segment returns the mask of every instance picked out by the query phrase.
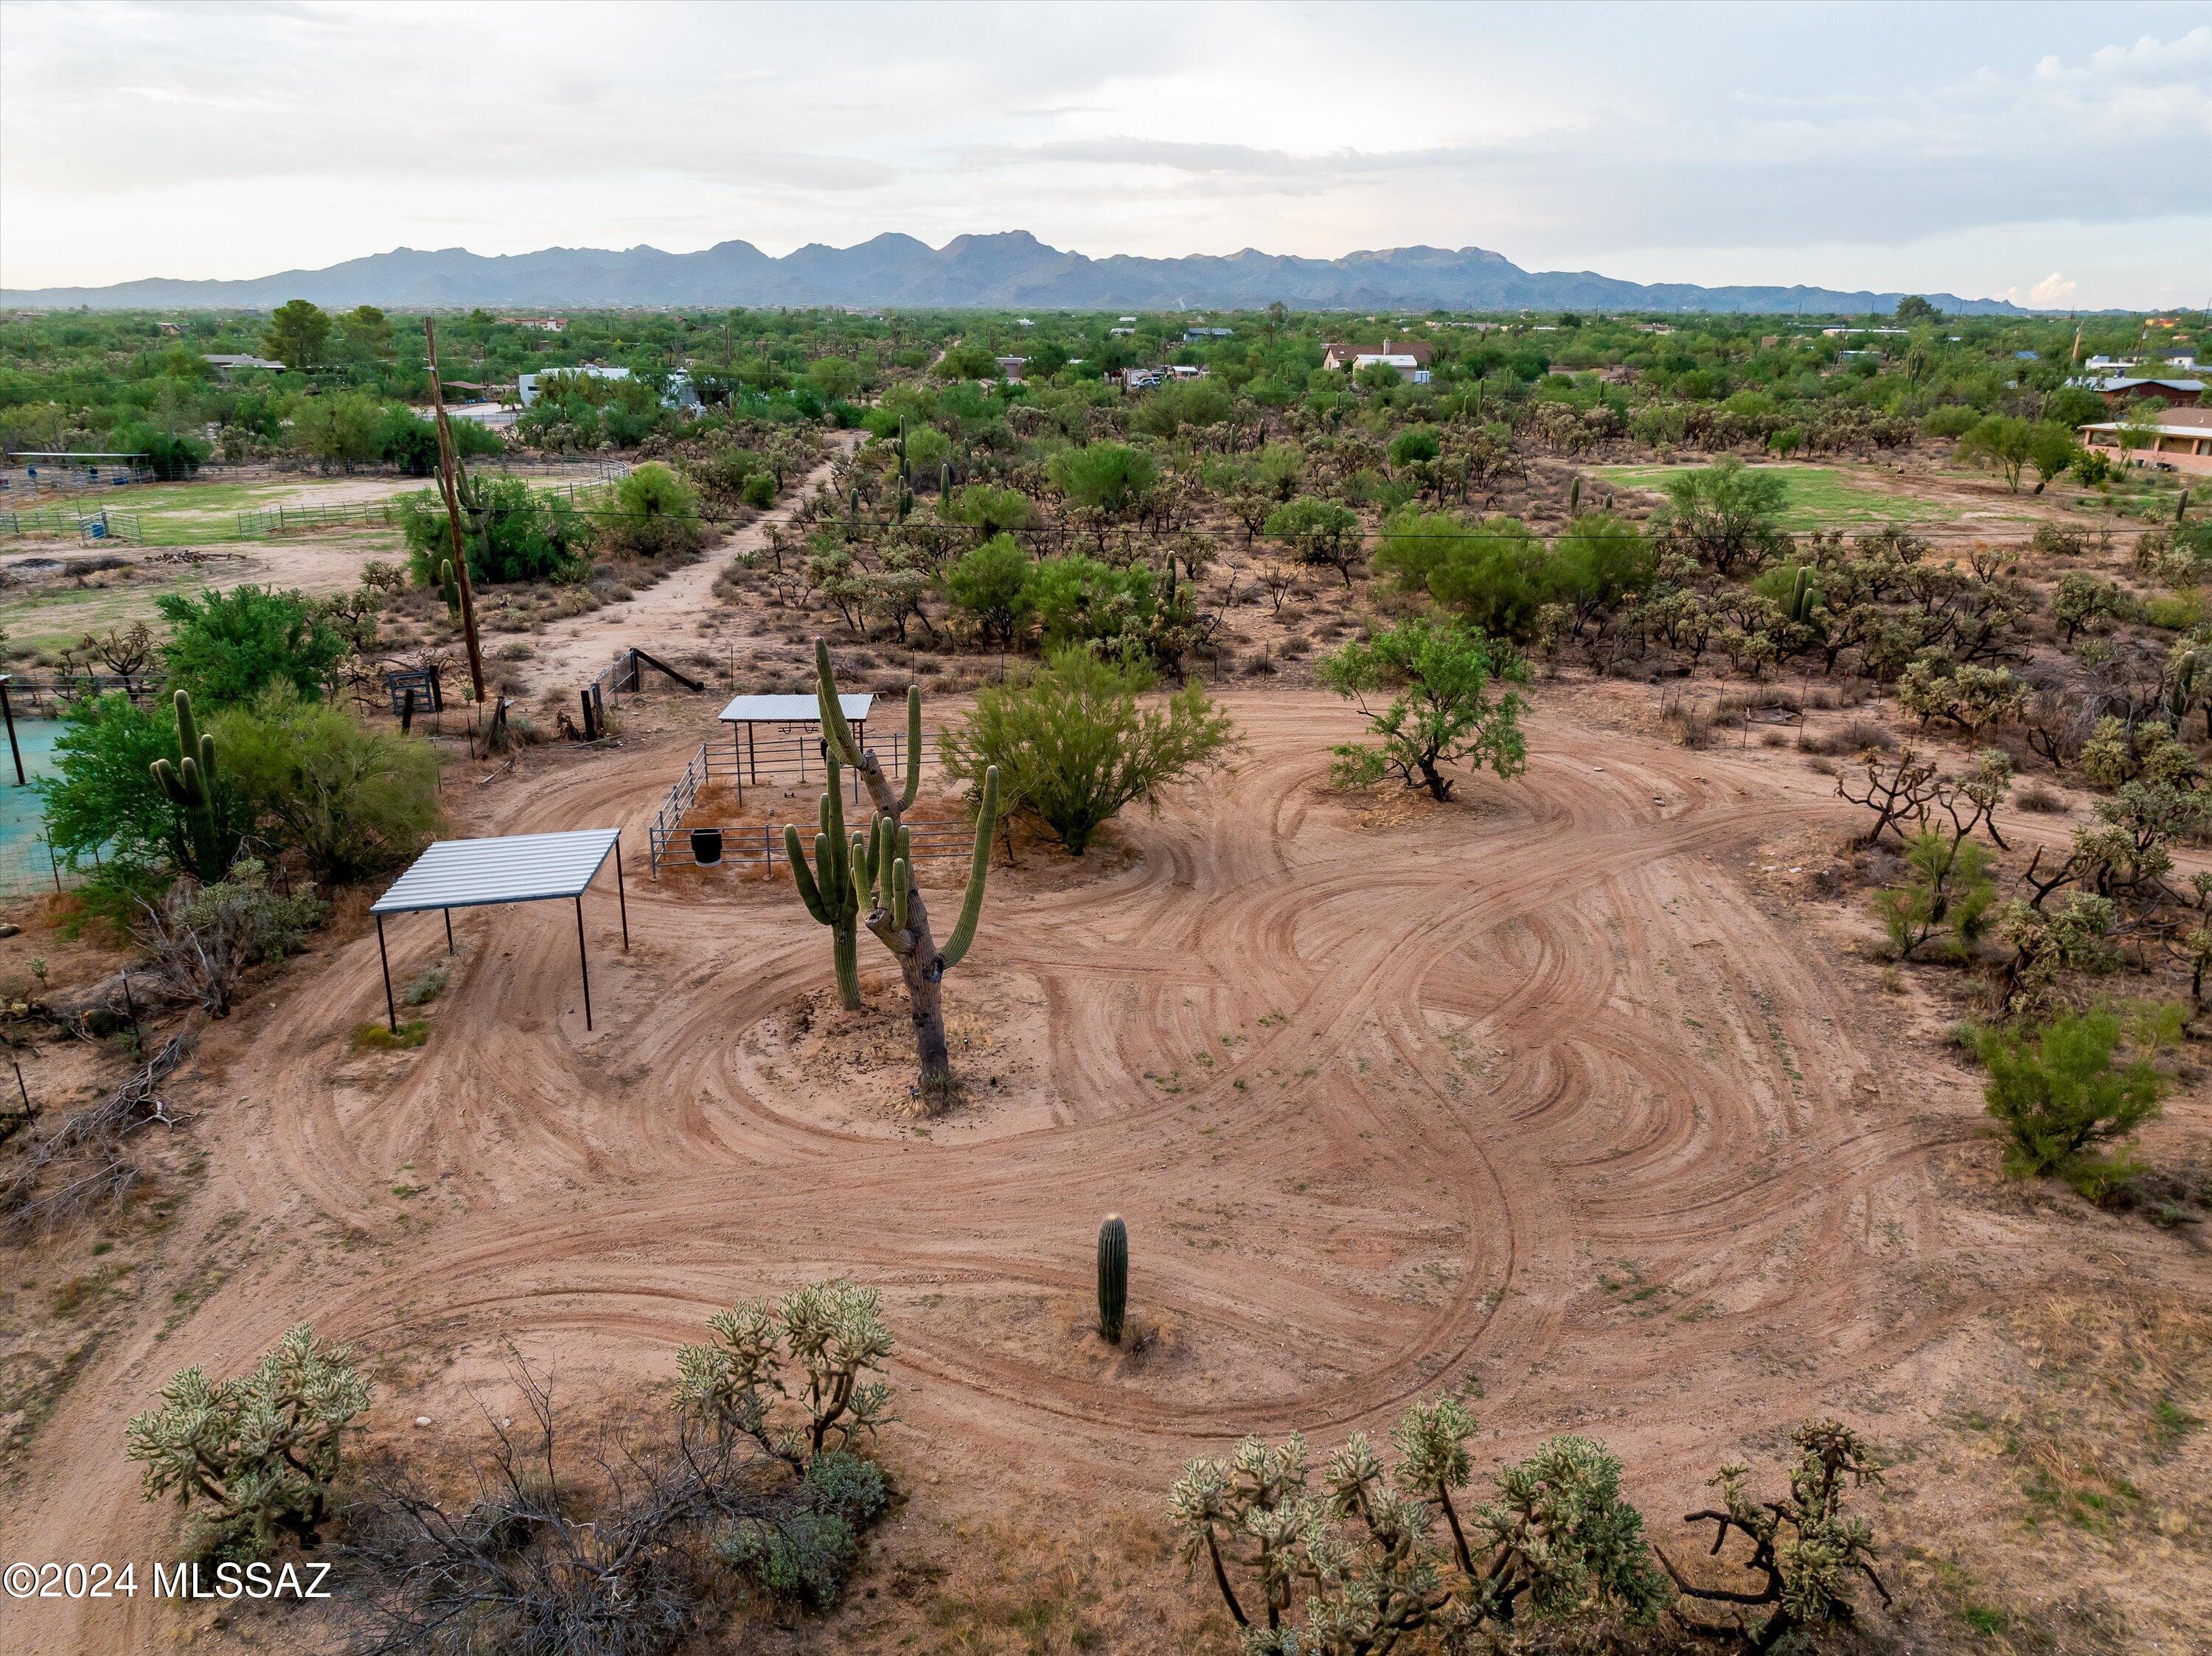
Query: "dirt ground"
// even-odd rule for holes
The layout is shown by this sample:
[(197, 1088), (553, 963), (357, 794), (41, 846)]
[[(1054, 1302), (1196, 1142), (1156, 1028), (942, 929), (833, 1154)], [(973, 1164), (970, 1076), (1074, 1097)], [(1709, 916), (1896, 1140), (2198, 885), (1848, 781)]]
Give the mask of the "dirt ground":
[[(420, 1050), (357, 1051), (352, 1035), (383, 1010), (374, 935), (355, 912), (210, 1034), (174, 1094), (194, 1114), (131, 1216), (25, 1253), (0, 1319), (62, 1329), (28, 1376), (0, 1371), (0, 1561), (168, 1558), (175, 1513), (140, 1503), (122, 1427), (184, 1365), (234, 1373), (297, 1320), (357, 1345), (378, 1388), (370, 1434), (416, 1460), (461, 1466), (514, 1405), (517, 1353), (578, 1404), (665, 1397), (675, 1352), (720, 1306), (841, 1273), (884, 1289), (900, 1420), (884, 1444), (901, 1500), (836, 1617), (744, 1635), (793, 1653), (1228, 1650), (1224, 1619), (1172, 1561), (1164, 1494), (1188, 1456), (1299, 1429), (1321, 1449), (1446, 1387), (1476, 1395), (1482, 1468), (1568, 1429), (1606, 1438), (1662, 1546), (1696, 1550), (1679, 1521), (1723, 1460), (1772, 1467), (1796, 1420), (1833, 1412), (1870, 1435), (1893, 1468), (1870, 1506), (1898, 1607), (1873, 1629), (1881, 1648), (2179, 1653), (2212, 1646), (2212, 1275), (2200, 1240), (1996, 1178), (1976, 1080), (1947, 1040), (1950, 1010), (1874, 957), (1864, 904), (1837, 877), (1851, 810), (1795, 746), (1673, 746), (1652, 687), (1538, 682), (1525, 778), (1468, 780), (1454, 803), (1327, 791), (1328, 744), (1357, 733), (1347, 709), (1299, 682), (1343, 606), (1321, 585), (1288, 616), (1240, 605), (1230, 641), (1270, 676), (1224, 696), (1249, 745), (1233, 772), (1121, 819), (1080, 862), (1027, 841), (994, 859), (981, 933), (945, 996), (964, 1104), (926, 1120), (906, 1101), (903, 1016), (885, 957), (863, 937), (866, 1014), (835, 1009), (827, 939), (780, 878), (645, 870), (644, 827), (714, 720), (719, 694), (623, 698), (615, 742), (448, 770), (456, 832), (623, 828), (632, 946), (623, 952), (611, 888), (586, 904), (595, 1030), (584, 1030), (573, 912), (554, 904), (456, 915), (459, 950)], [(525, 683), (565, 697), (622, 646), (736, 652), (757, 675), (804, 671), (797, 633), (717, 598), (714, 579), (759, 525), (623, 603), (535, 628)], [(0, 1602), (0, 1653), (321, 1648), (297, 1617), (180, 1606)], [(1090, 1332), (1094, 1234), (1109, 1210), (1129, 1222), (1136, 1348), (1111, 1352)], [(2193, 1070), (2148, 1141), (2163, 1155), (2212, 1149), (2212, 1091)], [(401, 986), (444, 961), (442, 928), (425, 916), (390, 928)], [(804, 788), (752, 792), (726, 824), (812, 819)], [(36, 923), (0, 945), (0, 977), (64, 952)], [(2064, 838), (2066, 816), (2008, 820), (2027, 844)], [(900, 677), (907, 653), (874, 646), (869, 682)]]
[[(609, 892), (587, 904), (596, 1032), (584, 1031), (572, 913), (554, 904), (456, 916), (459, 957), (421, 1051), (356, 1053), (349, 1036), (382, 1009), (374, 936), (354, 930), (209, 1039), (191, 1084), (194, 1166), (174, 1175), (161, 1252), (112, 1288), (124, 1313), (52, 1410), (0, 1518), (0, 1558), (165, 1557), (173, 1513), (139, 1503), (121, 1428), (179, 1366), (239, 1368), (296, 1320), (359, 1345), (377, 1376), (373, 1430), (412, 1453), (471, 1453), (512, 1399), (511, 1350), (576, 1398), (655, 1394), (714, 1308), (832, 1274), (882, 1285), (897, 1344), (889, 1461), (904, 1498), (837, 1619), (767, 1636), (773, 1649), (1148, 1652), (1205, 1647), (1221, 1621), (1171, 1562), (1159, 1520), (1180, 1463), (1254, 1430), (1331, 1443), (1446, 1386), (1477, 1391), (1486, 1463), (1568, 1428), (1606, 1437), (1664, 1545), (1722, 1460), (1770, 1462), (1793, 1421), (1834, 1411), (1867, 1429), (1897, 1465), (1874, 1510), (1912, 1647), (2185, 1651), (2212, 1641), (2204, 1433), (2186, 1430), (2127, 1478), (2134, 1506), (2094, 1525), (2050, 1518), (2021, 1445), (2045, 1445), (2065, 1491), (2091, 1405), (2122, 1409), (2151, 1362), (2170, 1405), (2200, 1420), (2208, 1263), (2191, 1240), (1998, 1183), (1974, 1085), (1946, 1052), (1939, 1016), (1850, 953), (1861, 923), (1814, 881), (1845, 824), (1830, 783), (1790, 751), (1677, 749), (1642, 732), (1649, 693), (1540, 687), (1524, 779), (1469, 783), (1452, 806), (1383, 810), (1325, 792), (1326, 743), (1353, 733), (1342, 707), (1308, 691), (1229, 696), (1250, 749), (1234, 773), (1118, 824), (1105, 855), (994, 867), (980, 943), (946, 989), (967, 1104), (933, 1122), (899, 1107), (894, 984), (866, 952), (869, 1013), (848, 1022), (828, 1003), (828, 940), (777, 882), (649, 881), (630, 859), (627, 954)], [(714, 713), (708, 697), (649, 704), (611, 751), (539, 753), (459, 803), (472, 833), (620, 824), (633, 841)], [(0, 1650), (300, 1647), (281, 1614), (228, 1618), (139, 1600), (5, 1606)], [(1108, 1352), (1087, 1332), (1095, 1225), (1109, 1210), (1127, 1217), (1141, 1353)], [(443, 955), (439, 925), (393, 926), (394, 976), (404, 983)], [(2168, 1308), (2164, 1344), (2097, 1322), (2130, 1301)], [(2201, 1086), (2168, 1106), (2176, 1131), (2211, 1126)]]

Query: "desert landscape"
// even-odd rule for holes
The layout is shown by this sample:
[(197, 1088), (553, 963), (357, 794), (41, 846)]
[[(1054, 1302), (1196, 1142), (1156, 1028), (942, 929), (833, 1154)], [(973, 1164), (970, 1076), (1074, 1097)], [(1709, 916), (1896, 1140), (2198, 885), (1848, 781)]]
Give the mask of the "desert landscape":
[[(392, 65), (417, 44), (354, 9), (67, 10), (7, 1), (2, 155), (0, 605), (0, 1656), (2183, 1656), (2212, 1648), (2212, 420), (2198, 360), (2212, 322), (2171, 266), (2212, 34), (2159, 12), (2106, 46), (1921, 8), (1909, 71), (1863, 12), (1733, 9), (1687, 52), (1679, 11), (1619, 7), (1506, 52), (1522, 14), (1444, 8), (1041, 9), (995, 33), (965, 14), (672, 7), (642, 56), (595, 9), (441, 9), (439, 50), (499, 70), (454, 88)], [(152, 98), (204, 216), (130, 186), (167, 275), (74, 216), (145, 173)], [(782, 83), (875, 31), (951, 46), (784, 109)], [(942, 235), (1042, 179), (1049, 229)], [(1343, 68), (1375, 60), (1513, 97), (1410, 96)], [(1510, 177), (1529, 266), (1470, 241)], [(17, 160), (82, 129), (64, 203)], [(2142, 224), (2123, 235), (2077, 200), (2118, 177)], [(284, 150), (287, 214), (237, 184)], [(757, 246), (692, 196), (782, 227)], [(2044, 193), (1980, 225), (2000, 178)]]

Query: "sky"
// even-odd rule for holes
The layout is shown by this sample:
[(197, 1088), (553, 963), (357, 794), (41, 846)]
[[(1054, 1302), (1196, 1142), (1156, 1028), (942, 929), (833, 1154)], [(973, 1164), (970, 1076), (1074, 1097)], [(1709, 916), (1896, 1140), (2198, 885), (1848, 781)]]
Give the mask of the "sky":
[(1530, 270), (1590, 270), (1627, 280), (1950, 292), (2055, 309), (2212, 304), (2212, 3), (1978, 4), (962, 4), (405, 3), (117, 3), (0, 0), (0, 287), (92, 285), (148, 276), (243, 278), (409, 246), (511, 254), (552, 246), (690, 250), (740, 238), (772, 254), (900, 231), (938, 245), (957, 234), (1018, 229), (1091, 255), (1262, 252), (1324, 257), (1398, 246), (1484, 246)]

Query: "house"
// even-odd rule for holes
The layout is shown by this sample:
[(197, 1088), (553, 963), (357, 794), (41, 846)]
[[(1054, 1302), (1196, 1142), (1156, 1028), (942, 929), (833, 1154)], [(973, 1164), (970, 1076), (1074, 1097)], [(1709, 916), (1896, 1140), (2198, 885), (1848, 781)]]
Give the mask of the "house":
[(1109, 330), (1109, 337), (1133, 337), (1136, 331), (1133, 327), (1118, 326)]
[(1233, 337), (1233, 329), (1222, 327), (1195, 327), (1185, 329), (1184, 336), (1185, 342), (1194, 343), (1211, 339), (1226, 339)]
[(521, 326), (547, 332), (558, 333), (564, 332), (568, 325), (568, 318), (564, 317), (530, 317), (510, 315), (501, 315), (495, 319), (501, 325)]
[(248, 354), (204, 354), (202, 360), (214, 367), (221, 378), (228, 380), (234, 372), (243, 369), (282, 372), (285, 366), (282, 361), (270, 360)]
[(539, 395), (538, 384), (540, 380), (558, 376), (574, 376), (611, 380), (623, 380), (631, 378), (631, 372), (627, 367), (606, 367), (596, 364), (586, 365), (522, 373), (518, 376), (518, 391), (523, 407), (532, 406)]
[(1125, 391), (1158, 388), (1162, 382), (1162, 375), (1158, 370), (1144, 368), (1128, 368), (1121, 371), (1120, 375)]
[(1345, 343), (1331, 343), (1326, 346), (1323, 368), (1331, 371), (1347, 368), (1356, 373), (1359, 369), (1378, 364), (1395, 369), (1403, 379), (1418, 384), (1429, 383), (1432, 347), (1422, 341), (1394, 342), (1387, 337), (1380, 347)]
[(1002, 378), (1010, 382), (1020, 383), (1028, 358), (1018, 355), (1001, 355), (994, 359)]
[[(525, 409), (533, 404), (540, 394), (539, 382), (557, 376), (575, 376), (609, 380), (627, 380), (633, 376), (629, 367), (590, 364), (518, 374), (517, 391)], [(660, 400), (663, 408), (697, 410), (704, 406), (689, 373), (679, 370), (670, 375)]]
[[(2151, 445), (2124, 453), (2127, 464), (2191, 474), (2212, 476), (2212, 408), (2171, 408), (2159, 416)], [(2106, 422), (2081, 426), (2078, 433), (2084, 447), (2116, 458), (2122, 458), (2118, 442), (2119, 422)]]
[(2201, 404), (2205, 382), (2193, 378), (2112, 375), (2072, 379), (2067, 383), (2094, 391), (2114, 408), (2142, 398), (2154, 398), (2176, 407), (2191, 407)]
[(1204, 367), (1182, 364), (1173, 364), (1166, 367), (1164, 373), (1179, 380), (1194, 379), (1206, 377), (1207, 370)]
[(1134, 324), (1138, 319), (1134, 315), (1125, 315), (1117, 318), (1117, 321), (1122, 324)]

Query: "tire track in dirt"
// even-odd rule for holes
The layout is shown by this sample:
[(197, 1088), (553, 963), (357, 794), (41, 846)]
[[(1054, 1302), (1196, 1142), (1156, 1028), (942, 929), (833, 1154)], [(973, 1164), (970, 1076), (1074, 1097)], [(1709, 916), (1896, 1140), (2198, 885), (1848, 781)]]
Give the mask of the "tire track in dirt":
[[(1901, 1292), (1960, 1245), (1936, 1205), (1933, 1160), (1969, 1130), (1971, 1100), (1888, 1104), (1855, 992), (1790, 924), (1768, 919), (1729, 870), (1760, 837), (1844, 807), (1741, 758), (1684, 752), (1538, 718), (1526, 777), (1468, 783), (1468, 804), (1370, 831), (1317, 789), (1342, 710), (1316, 696), (1231, 696), (1252, 749), (1236, 772), (1123, 828), (1138, 859), (1091, 885), (1047, 892), (998, 871), (975, 961), (1039, 987), (1054, 1116), (987, 1137), (899, 1137), (835, 1125), (805, 1086), (744, 1057), (745, 1036), (828, 980), (825, 939), (783, 891), (725, 895), (632, 882), (632, 951), (615, 950), (613, 914), (591, 904), (597, 1032), (582, 1030), (571, 916), (554, 905), (455, 918), (465, 961), (428, 1046), (396, 1064), (350, 1059), (348, 1034), (381, 1010), (374, 939), (344, 944), (259, 1011), (222, 1084), (250, 1104), (210, 1117), (208, 1210), (270, 1217), (287, 1245), (214, 1295), (170, 1337), (144, 1331), (88, 1374), (50, 1424), (41, 1451), (79, 1464), (30, 1488), (4, 1532), (86, 1556), (150, 1552), (154, 1526), (116, 1452), (124, 1416), (186, 1361), (235, 1365), (299, 1319), (379, 1352), (461, 1353), (433, 1388), (481, 1374), (498, 1343), (620, 1375), (659, 1376), (714, 1307), (833, 1272), (884, 1285), (908, 1428), (938, 1456), (1019, 1457), (1034, 1477), (1152, 1489), (1189, 1453), (1237, 1432), (1377, 1425), (1413, 1396), (1479, 1376), (1486, 1420), (1514, 1438), (1601, 1417), (1628, 1454), (1705, 1429), (1683, 1416), (1685, 1375), (1738, 1409), (1728, 1432), (1755, 1431), (1925, 1344), (1967, 1307)], [(499, 832), (643, 821), (686, 743), (675, 736), (541, 772), (490, 808)], [(1104, 1359), (1079, 1334), (1097, 1215), (1125, 1213), (1138, 1240), (1136, 1301), (1163, 1337), (1144, 1362)], [(396, 980), (443, 953), (435, 923), (394, 929)]]

